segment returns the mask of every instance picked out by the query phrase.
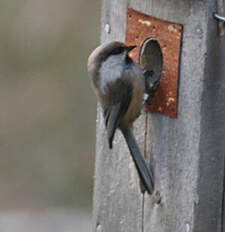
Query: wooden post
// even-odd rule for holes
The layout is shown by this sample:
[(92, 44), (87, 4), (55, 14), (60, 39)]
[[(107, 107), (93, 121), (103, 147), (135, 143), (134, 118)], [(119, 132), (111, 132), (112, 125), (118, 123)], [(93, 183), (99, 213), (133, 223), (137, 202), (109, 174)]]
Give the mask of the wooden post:
[(104, 0), (102, 11), (102, 41), (118, 40), (125, 41), (126, 25), (126, 11), (128, 7), (159, 18), (183, 24), (184, 28), (180, 68), (179, 95), (179, 105), (178, 118), (174, 119), (159, 114), (143, 113), (135, 124), (135, 135), (140, 146), (153, 167), (155, 179), (155, 191), (153, 195), (144, 194), (140, 193), (139, 180), (133, 162), (130, 157), (129, 152), (121, 133), (117, 131), (113, 150), (109, 150), (101, 110), (98, 106), (97, 135), (97, 146), (94, 197), (93, 231), (102, 232), (207, 232), (218, 232), (225, 231), (224, 220), (224, 171), (225, 149), (225, 37), (219, 37), (217, 31), (217, 21), (211, 16), (217, 9), (215, 0)]

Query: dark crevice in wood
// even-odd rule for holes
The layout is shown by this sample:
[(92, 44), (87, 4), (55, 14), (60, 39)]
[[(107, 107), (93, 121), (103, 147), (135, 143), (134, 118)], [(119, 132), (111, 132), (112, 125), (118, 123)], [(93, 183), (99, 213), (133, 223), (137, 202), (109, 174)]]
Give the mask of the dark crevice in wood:
[(225, 230), (224, 225), (225, 227), (224, 222), (225, 218), (224, 217), (224, 212), (225, 204), (224, 199), (225, 201), (224, 197), (225, 199), (225, 157), (224, 160), (224, 169), (223, 184), (222, 198), (222, 202), (221, 215), (221, 232), (224, 232)]
[(144, 154), (145, 158), (147, 158), (148, 161), (147, 151), (148, 153), (148, 143), (147, 145), (148, 139), (148, 113), (145, 113), (145, 131), (144, 146)]
[[(144, 138), (145, 136), (144, 141), (144, 155), (147, 160), (147, 161), (149, 164), (148, 160), (149, 156), (148, 158), (148, 135), (149, 131), (148, 128), (149, 130), (148, 125), (148, 113), (145, 113), (145, 121), (144, 119), (145, 125), (145, 133)], [(144, 218), (145, 201), (144, 192), (142, 195), (142, 224), (141, 228), (142, 228), (141, 232), (144, 232), (144, 220), (145, 216)]]
[(141, 232), (144, 232), (144, 193), (142, 193), (142, 220), (141, 224), (142, 222), (141, 227)]

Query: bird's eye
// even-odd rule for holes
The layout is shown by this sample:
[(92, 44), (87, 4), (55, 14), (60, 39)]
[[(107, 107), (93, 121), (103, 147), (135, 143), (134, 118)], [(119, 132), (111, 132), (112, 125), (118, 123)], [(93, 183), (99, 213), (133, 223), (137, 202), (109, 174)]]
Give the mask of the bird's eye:
[(123, 47), (118, 47), (114, 49), (111, 54), (114, 55), (120, 54), (126, 49)]

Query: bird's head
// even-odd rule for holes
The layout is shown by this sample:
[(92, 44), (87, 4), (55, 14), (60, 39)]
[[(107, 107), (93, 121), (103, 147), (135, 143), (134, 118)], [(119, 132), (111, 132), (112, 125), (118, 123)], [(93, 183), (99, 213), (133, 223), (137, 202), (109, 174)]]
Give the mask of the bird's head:
[(116, 56), (121, 56), (121, 59), (129, 61), (128, 53), (136, 47), (137, 46), (128, 46), (122, 42), (118, 41), (110, 41), (112, 42), (107, 42), (102, 44), (93, 51), (89, 57), (88, 62), (88, 69), (89, 73), (92, 72), (96, 72), (104, 61), (106, 61), (109, 57)]

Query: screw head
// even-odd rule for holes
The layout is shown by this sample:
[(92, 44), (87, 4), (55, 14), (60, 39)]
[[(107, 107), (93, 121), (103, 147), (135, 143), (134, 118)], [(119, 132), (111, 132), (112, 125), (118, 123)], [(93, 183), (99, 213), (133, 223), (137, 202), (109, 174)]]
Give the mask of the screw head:
[(185, 229), (186, 232), (190, 232), (190, 224), (188, 223), (186, 223), (186, 229), (185, 227), (186, 231)]
[(111, 28), (110, 24), (106, 24), (105, 27), (105, 32), (108, 34), (110, 34), (111, 30)]
[(98, 223), (96, 230), (96, 232), (102, 232), (102, 226), (99, 224)]

